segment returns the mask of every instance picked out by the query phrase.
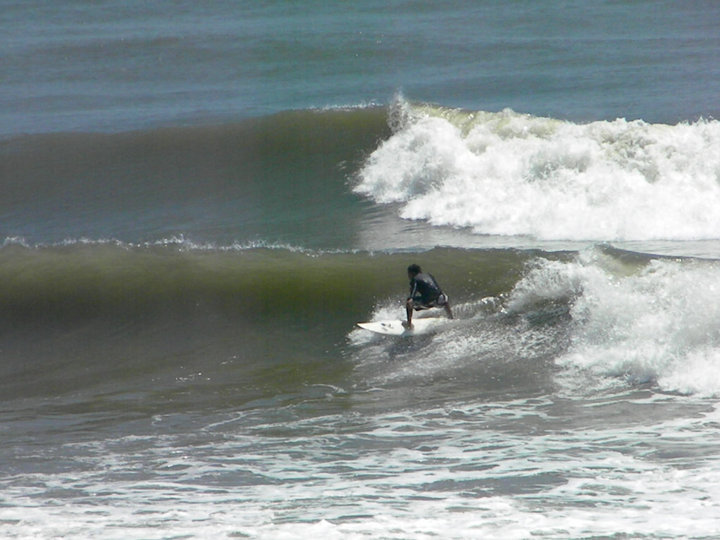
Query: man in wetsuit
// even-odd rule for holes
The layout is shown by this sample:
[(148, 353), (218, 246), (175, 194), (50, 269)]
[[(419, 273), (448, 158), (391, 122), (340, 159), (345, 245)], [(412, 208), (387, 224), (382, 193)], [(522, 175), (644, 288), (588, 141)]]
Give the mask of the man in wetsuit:
[(402, 324), (408, 328), (412, 328), (412, 322), (413, 310), (420, 310), (438, 307), (444, 307), (447, 316), (452, 320), (453, 317), (448, 298), (442, 291), (434, 277), (428, 273), (423, 273), (421, 267), (416, 264), (411, 264), (408, 268), (408, 275), (410, 282), (410, 293), (406, 303), (407, 321)]

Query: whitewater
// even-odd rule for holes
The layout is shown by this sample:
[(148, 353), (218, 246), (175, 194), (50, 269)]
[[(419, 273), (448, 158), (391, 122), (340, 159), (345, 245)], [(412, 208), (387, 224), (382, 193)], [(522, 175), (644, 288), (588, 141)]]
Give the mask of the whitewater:
[(718, 239), (720, 232), (720, 123), (712, 119), (670, 126), (622, 119), (581, 124), (517, 113), (508, 109), (496, 113), (410, 106), (399, 97), (392, 115), (393, 136), (375, 151), (361, 172), (356, 190), (381, 203), (400, 202), (402, 218), (427, 220), (434, 225), (471, 228), (478, 235), (531, 236), (543, 240), (625, 241)]

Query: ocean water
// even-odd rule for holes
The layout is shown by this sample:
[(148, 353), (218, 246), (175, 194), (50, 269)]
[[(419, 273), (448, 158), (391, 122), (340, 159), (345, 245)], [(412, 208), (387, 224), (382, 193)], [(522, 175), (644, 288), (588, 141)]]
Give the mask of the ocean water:
[[(311, 538), (458, 539), (481, 538), (718, 538), (720, 531), (720, 261), (720, 6), (714, 2), (375, 2), (90, 2), (77, 0), (63, 3), (0, 1), (3, 36), (0, 91), (0, 536), (4, 538)], [(403, 317), (407, 265), (415, 261), (434, 274), (451, 299), (457, 319), (432, 335), (395, 340), (356, 328), (357, 321)]]

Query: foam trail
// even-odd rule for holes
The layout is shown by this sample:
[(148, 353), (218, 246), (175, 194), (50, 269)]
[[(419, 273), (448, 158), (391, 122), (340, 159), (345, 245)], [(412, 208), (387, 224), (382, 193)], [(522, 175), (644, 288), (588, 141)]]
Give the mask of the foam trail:
[(654, 125), (639, 121), (614, 120), (579, 124), (504, 111), (497, 113), (469, 112), (429, 107), (414, 107), (400, 100), (389, 115), (394, 134), (373, 152), (360, 172), (356, 191), (382, 203), (401, 203), (401, 217), (408, 219), (427, 220), (433, 224), (472, 228), (477, 234), (526, 235), (545, 240), (599, 240), (704, 239), (720, 237), (720, 124), (715, 120), (673, 125)]

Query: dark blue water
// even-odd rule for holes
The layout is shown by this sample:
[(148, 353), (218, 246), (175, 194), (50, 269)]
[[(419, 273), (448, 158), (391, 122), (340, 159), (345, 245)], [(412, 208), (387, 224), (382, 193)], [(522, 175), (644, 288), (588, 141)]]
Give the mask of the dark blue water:
[(548, 5), (525, 1), (500, 6), (493, 2), (452, 3), (368, 2), (351, 6), (312, 4), (214, 2), (210, 9), (187, 2), (126, 3), (73, 1), (60, 4), (5, 2), (0, 21), (5, 35), (5, 58), (2, 68), (3, 91), (0, 121), (3, 134), (75, 130), (115, 131), (130, 128), (255, 116), (286, 110), (387, 103), (398, 90), (413, 99), (472, 109), (499, 110), (507, 107), (536, 115), (577, 120), (640, 118), (652, 122), (673, 122), (717, 115), (718, 73), (717, 61), (719, 8), (714, 2), (565, 2)]

